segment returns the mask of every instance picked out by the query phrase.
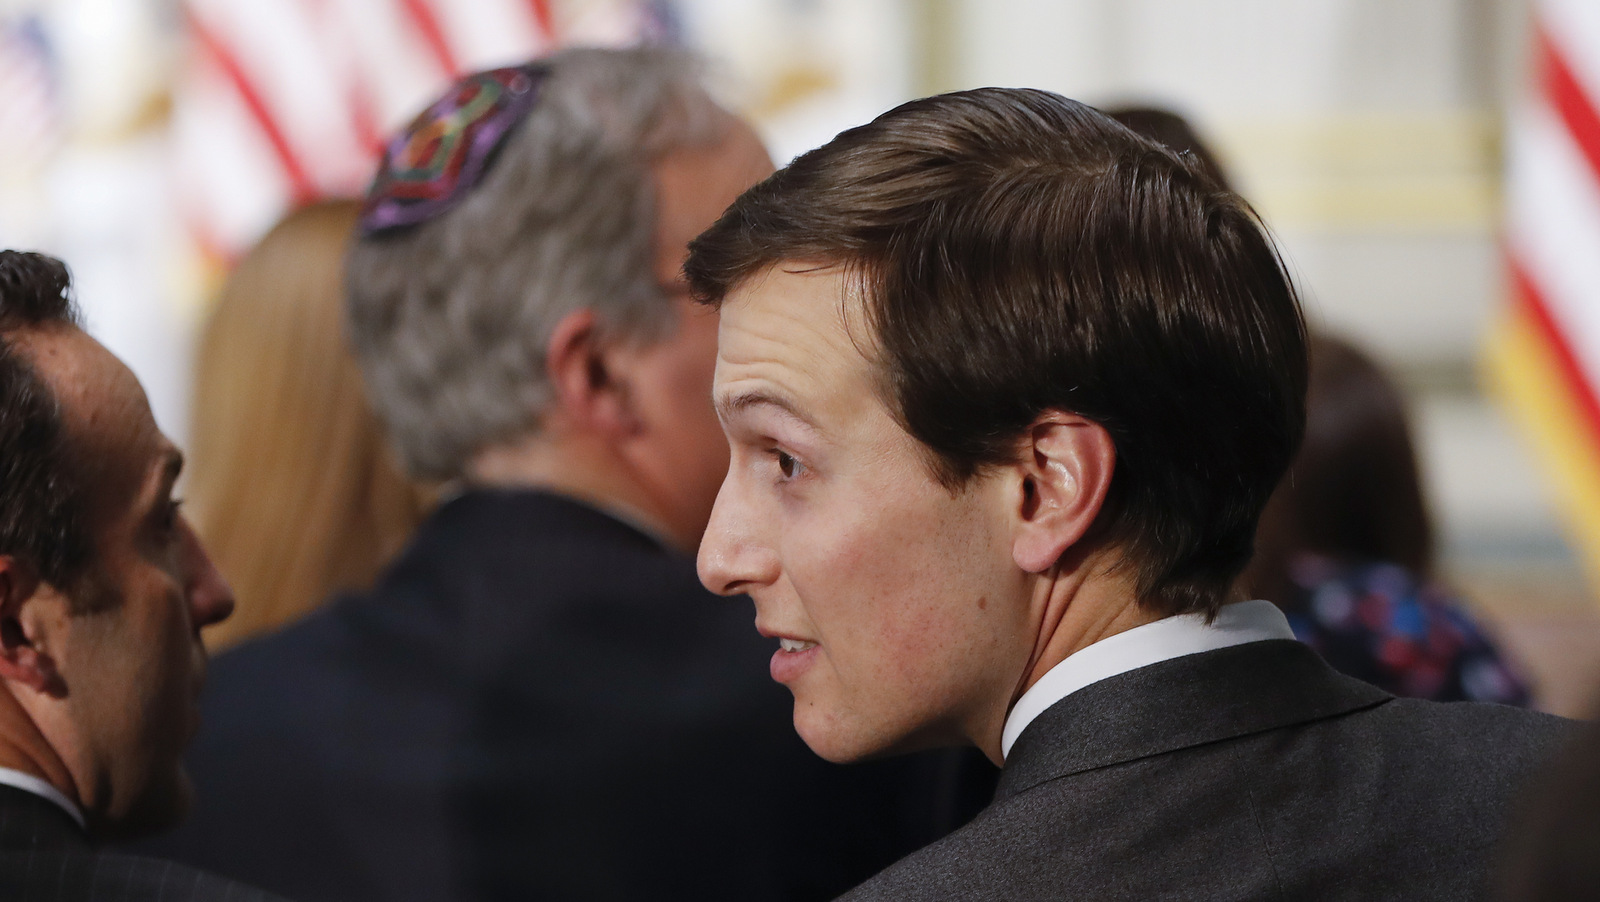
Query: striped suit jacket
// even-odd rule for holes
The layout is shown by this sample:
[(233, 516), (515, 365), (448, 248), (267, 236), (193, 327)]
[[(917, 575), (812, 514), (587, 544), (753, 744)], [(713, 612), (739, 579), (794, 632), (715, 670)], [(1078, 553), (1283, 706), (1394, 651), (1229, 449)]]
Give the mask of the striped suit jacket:
[(54, 803), (21, 789), (0, 785), (0, 900), (7, 902), (224, 902), (283, 902), (277, 897), (233, 881), (170, 862), (136, 856), (95, 851), (77, 824)]

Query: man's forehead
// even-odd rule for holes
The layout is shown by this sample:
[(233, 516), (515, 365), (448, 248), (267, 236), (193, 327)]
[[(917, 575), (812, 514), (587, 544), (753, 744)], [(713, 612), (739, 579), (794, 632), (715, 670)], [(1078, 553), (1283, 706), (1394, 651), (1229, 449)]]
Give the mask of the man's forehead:
[(722, 307), (715, 392), (719, 408), (728, 413), (755, 401), (768, 402), (809, 420), (809, 408), (818, 403), (837, 403), (843, 396), (859, 400), (869, 382), (870, 364), (865, 353), (866, 328), (860, 317), (859, 293), (843, 267), (803, 262), (778, 264), (746, 280), (728, 295)]
[(77, 327), (63, 325), (25, 330), (18, 333), (18, 344), (38, 374), (47, 383), (69, 417), (97, 417), (102, 407), (147, 403), (137, 379), (122, 361), (91, 336)]
[(68, 323), (48, 323), (17, 329), (6, 334), (6, 338), (24, 357), (36, 373), (52, 386), (54, 392), (59, 397), (81, 384), (92, 364), (93, 349), (103, 347), (80, 328)]
[(741, 281), (730, 290), (720, 306), (724, 317), (732, 316), (747, 324), (760, 323), (759, 331), (777, 331), (775, 338), (792, 338), (797, 346), (816, 344), (848, 346), (864, 358), (871, 356), (874, 343), (864, 300), (866, 289), (858, 273), (847, 265), (827, 262), (785, 260), (773, 264)]
[(112, 479), (133, 489), (155, 479), (164, 479), (167, 470), (181, 465), (181, 455), (155, 425), (145, 393), (131, 370), (99, 342), (77, 327), (62, 325), (20, 331), (10, 336), (58, 401), (73, 453), (87, 466), (82, 476), (91, 480)]

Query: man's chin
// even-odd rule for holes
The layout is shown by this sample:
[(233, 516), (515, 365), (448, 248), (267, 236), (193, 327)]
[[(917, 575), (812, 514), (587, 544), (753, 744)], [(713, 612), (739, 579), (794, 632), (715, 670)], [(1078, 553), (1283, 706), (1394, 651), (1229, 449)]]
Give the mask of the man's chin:
[(831, 763), (846, 764), (874, 760), (938, 748), (957, 747), (969, 744), (959, 739), (925, 729), (908, 732), (892, 732), (881, 729), (859, 729), (834, 716), (821, 714), (817, 707), (800, 703), (797, 698), (794, 710), (794, 726), (800, 737), (815, 754)]
[(861, 736), (844, 727), (835, 718), (817, 715), (814, 707), (802, 705), (797, 699), (795, 707), (794, 726), (800, 737), (815, 754), (831, 763), (847, 764), (891, 754), (892, 750), (875, 744), (870, 737)]

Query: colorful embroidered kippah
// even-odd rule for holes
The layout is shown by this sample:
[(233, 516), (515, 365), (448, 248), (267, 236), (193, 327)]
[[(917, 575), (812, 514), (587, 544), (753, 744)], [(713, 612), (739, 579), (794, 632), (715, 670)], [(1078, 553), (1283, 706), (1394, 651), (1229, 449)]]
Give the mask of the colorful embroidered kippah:
[(549, 68), (535, 64), (491, 70), (470, 75), (456, 82), (444, 97), (434, 103), (389, 142), (363, 208), (359, 223), (363, 236), (424, 223), (454, 206), (480, 182), (497, 150), (532, 108)]

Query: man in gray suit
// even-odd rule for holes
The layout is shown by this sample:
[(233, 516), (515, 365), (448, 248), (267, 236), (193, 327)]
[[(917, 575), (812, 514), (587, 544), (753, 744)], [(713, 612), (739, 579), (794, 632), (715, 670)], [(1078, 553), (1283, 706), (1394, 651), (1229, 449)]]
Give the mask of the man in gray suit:
[(179, 758), (197, 725), (198, 697), (206, 663), (199, 630), (230, 615), (234, 599), (181, 514), (172, 493), (183, 458), (157, 428), (138, 380), (118, 359), (79, 328), (65, 266), (43, 255), (0, 251), (0, 898), (11, 900), (267, 900), (266, 894), (217, 877), (155, 860), (94, 852), (90, 843), (135, 836), (171, 825), (186, 812), (189, 791)]
[(1405, 701), (1336, 673), (1297, 641), (1272, 603), (1235, 599), (1231, 584), (1249, 557), (1256, 520), (1303, 434), (1306, 354), (1301, 310), (1276, 252), (1251, 211), (1188, 160), (1138, 137), (1090, 108), (1042, 91), (986, 89), (908, 103), (806, 155), (743, 195), (692, 247), (686, 271), (697, 297), (721, 308), (714, 396), (733, 457), (699, 553), (700, 579), (715, 591), (752, 597), (759, 631), (778, 640), (770, 673), (794, 693), (794, 726), (815, 752), (837, 762), (951, 743), (975, 745), (1004, 767), (996, 801), (970, 825), (883, 872), (850, 899), (1461, 899), (1475, 896), (1509, 793), (1564, 729), (1558, 719), (1502, 707)]

